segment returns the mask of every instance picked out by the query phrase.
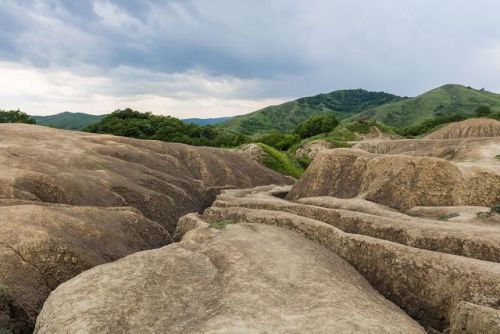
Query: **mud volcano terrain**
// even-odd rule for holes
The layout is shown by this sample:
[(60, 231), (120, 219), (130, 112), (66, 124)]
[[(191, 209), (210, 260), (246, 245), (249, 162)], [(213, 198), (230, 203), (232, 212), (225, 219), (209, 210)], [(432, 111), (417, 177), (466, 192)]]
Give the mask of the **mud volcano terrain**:
[(288, 184), (289, 179), (226, 150), (152, 141), (143, 141), (119, 137), (73, 132), (20, 124), (1, 124), (0, 129), (0, 328), (5, 331), (29, 333), (34, 325), (36, 317), (49, 293), (60, 284), (85, 270), (142, 250), (161, 247), (171, 242), (171, 235), (175, 230), (179, 217), (190, 212), (199, 212), (211, 204), (221, 188), (248, 187), (269, 184)]
[(319, 149), (311, 165), (295, 184), (289, 185), (290, 180), (237, 154), (222, 150), (23, 126), (0, 126), (0, 197), (0, 258), (0, 324), (15, 333), (30, 331), (37, 313), (35, 333), (266, 333), (500, 333), (500, 182), (500, 138), (480, 121), (457, 123), (439, 130), (441, 134), (422, 139), (371, 139), (359, 141), (351, 149)]
[(100, 332), (243, 333), (500, 333), (500, 218), (495, 209), (500, 199), (500, 161), (495, 157), (500, 151), (500, 137), (476, 137), (484, 130), (458, 132), (462, 134), (474, 134), (472, 138), (393, 140), (370, 140), (357, 143), (354, 149), (319, 150), (317, 156), (301, 179), (293, 186), (262, 186), (253, 188), (223, 190), (212, 205), (201, 214), (191, 213), (180, 219), (173, 237), (177, 242), (163, 248), (136, 253), (115, 262), (93, 268), (60, 285), (49, 297), (37, 321), (36, 333)]

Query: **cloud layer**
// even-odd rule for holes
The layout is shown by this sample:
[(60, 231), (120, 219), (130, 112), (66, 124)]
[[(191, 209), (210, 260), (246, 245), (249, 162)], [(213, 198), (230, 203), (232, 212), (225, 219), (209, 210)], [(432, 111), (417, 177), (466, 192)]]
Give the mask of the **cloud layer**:
[(412, 95), (445, 83), (461, 83), (500, 92), (500, 27), (496, 14), (500, 12), (500, 2), (493, 0), (460, 1), (452, 0), (375, 1), (359, 0), (271, 0), (263, 1), (210, 0), (137, 0), (133, 1), (117, 0), (72, 1), (56, 0), (0, 0), (0, 89), (1, 108), (20, 108), (32, 114), (51, 114), (66, 110), (94, 113), (105, 113), (124, 106), (182, 117), (210, 117), (244, 113), (291, 98), (344, 88), (361, 88), (386, 91), (403, 95)]

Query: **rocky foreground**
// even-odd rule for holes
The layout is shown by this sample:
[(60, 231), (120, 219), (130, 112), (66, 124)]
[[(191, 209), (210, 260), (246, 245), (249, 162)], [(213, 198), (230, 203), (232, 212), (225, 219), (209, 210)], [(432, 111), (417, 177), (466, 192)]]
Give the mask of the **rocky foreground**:
[[(122, 332), (217, 333), (224, 332), (323, 333), (339, 332), (406, 333), (449, 330), (453, 333), (497, 333), (500, 325), (500, 221), (494, 216), (484, 220), (445, 221), (409, 216), (379, 205), (365, 205), (366, 212), (351, 211), (364, 200), (340, 200), (330, 197), (304, 198), (294, 202), (282, 198), (291, 188), (269, 186), (245, 190), (225, 190), (203, 215), (189, 214), (180, 220), (176, 235), (182, 241), (159, 250), (142, 252), (108, 265), (97, 267), (63, 284), (50, 296), (37, 322), (37, 333), (68, 333), (80, 328), (87, 332), (117, 333)], [(408, 316), (398, 311), (399, 306)]]
[(48, 294), (60, 284), (88, 269), (142, 250), (161, 247), (171, 242), (171, 235), (175, 230), (178, 218), (189, 212), (200, 212), (211, 203), (222, 187), (250, 187), (272, 183), (288, 184), (291, 180), (233, 153), (218, 149), (152, 141), (144, 141), (119, 137), (58, 130), (21, 124), (1, 124), (0, 132), (0, 329), (15, 333), (30, 332)]
[[(15, 130), (32, 139), (32, 146), (15, 145), (16, 132), (0, 131), (0, 151), (4, 170), (0, 222), (2, 230), (0, 281), (14, 291), (13, 297), (0, 298), (0, 311), (14, 331), (23, 330), (52, 289), (36, 322), (35, 333), (426, 333), (500, 333), (500, 218), (495, 209), (500, 201), (500, 137), (479, 137), (492, 131), (466, 123), (476, 130), (449, 130), (451, 137), (404, 140), (377, 139), (359, 142), (351, 149), (319, 149), (314, 160), (300, 180), (290, 187), (290, 180), (228, 151), (20, 126)], [(25, 174), (32, 176), (29, 182), (20, 182)]]

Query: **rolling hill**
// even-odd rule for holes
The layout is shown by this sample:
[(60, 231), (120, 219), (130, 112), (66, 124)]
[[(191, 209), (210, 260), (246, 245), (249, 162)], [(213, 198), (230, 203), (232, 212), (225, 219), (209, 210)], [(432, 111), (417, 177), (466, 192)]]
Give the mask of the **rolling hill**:
[(391, 103), (385, 104), (362, 112), (346, 120), (346, 121), (363, 118), (378, 121), (393, 127), (400, 128), (417, 125), (427, 120), (437, 117), (458, 114), (468, 117), (473, 115), (476, 108), (480, 105), (484, 104), (490, 106), (493, 112), (500, 112), (500, 94), (493, 93), (483, 90), (478, 90), (460, 85), (456, 85), (448, 84), (432, 90), (413, 98), (405, 99)]
[(340, 90), (325, 94), (321, 94), (310, 97), (306, 97), (279, 105), (267, 107), (249, 114), (234, 117), (230, 120), (220, 124), (219, 126), (248, 135), (268, 132), (272, 131), (291, 132), (298, 124), (312, 116), (333, 113), (340, 119), (344, 119), (353, 115), (388, 103), (402, 100), (402, 98), (395, 95), (382, 92), (372, 92), (360, 89), (353, 90)]
[(62, 112), (58, 114), (47, 116), (31, 116), (36, 120), (37, 124), (56, 128), (74, 130), (80, 130), (90, 125), (98, 122), (103, 119), (105, 115), (94, 115), (83, 113)]

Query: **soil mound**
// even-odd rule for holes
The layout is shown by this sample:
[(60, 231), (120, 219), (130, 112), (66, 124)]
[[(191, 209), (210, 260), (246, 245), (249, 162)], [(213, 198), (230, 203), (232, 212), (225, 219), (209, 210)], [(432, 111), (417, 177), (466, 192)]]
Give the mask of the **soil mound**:
[(287, 198), (293, 200), (305, 197), (330, 196), (342, 198), (351, 198), (358, 197), (396, 209), (404, 211), (416, 206), (490, 206), (500, 202), (500, 175), (489, 169), (474, 167), (457, 166), (452, 162), (437, 158), (402, 155), (379, 155), (353, 149), (336, 149), (321, 152), (309, 167), (301, 178), (293, 187)]
[(476, 119), (469, 119), (464, 121), (451, 123), (426, 136), (425, 139), (449, 139), (464, 138), (487, 137), (500, 137), (500, 121), (486, 118), (480, 118)]

